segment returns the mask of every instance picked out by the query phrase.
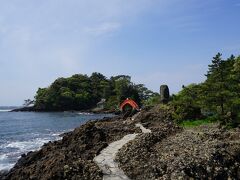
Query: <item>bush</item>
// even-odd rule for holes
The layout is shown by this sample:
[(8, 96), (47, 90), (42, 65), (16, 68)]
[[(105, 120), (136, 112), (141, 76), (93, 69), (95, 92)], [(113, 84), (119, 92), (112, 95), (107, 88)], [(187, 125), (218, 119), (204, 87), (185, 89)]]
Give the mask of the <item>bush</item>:
[(172, 116), (175, 121), (175, 122), (179, 123), (183, 121), (188, 119), (189, 120), (194, 120), (203, 118), (203, 116), (201, 112), (201, 109), (199, 107), (191, 106), (179, 105), (174, 107), (175, 111), (174, 109)]

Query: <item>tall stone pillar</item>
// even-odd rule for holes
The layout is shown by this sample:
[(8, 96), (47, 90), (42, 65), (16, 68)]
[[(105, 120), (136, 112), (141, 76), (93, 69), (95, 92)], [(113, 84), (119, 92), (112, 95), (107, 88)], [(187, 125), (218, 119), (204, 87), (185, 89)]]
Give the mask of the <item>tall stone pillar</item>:
[(161, 85), (160, 90), (160, 99), (161, 103), (164, 103), (165, 104), (169, 102), (170, 96), (169, 89), (167, 85)]

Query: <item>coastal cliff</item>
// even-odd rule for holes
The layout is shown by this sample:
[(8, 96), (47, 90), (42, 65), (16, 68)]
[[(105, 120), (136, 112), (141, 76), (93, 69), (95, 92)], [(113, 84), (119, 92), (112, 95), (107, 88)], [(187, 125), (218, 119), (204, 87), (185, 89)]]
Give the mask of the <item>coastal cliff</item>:
[[(35, 179), (72, 179), (99, 180), (103, 178), (103, 173), (94, 161), (94, 158), (111, 143), (122, 139), (125, 135), (137, 133), (137, 137), (125, 145), (119, 151), (115, 160), (127, 176), (132, 179), (163, 179), (182, 178), (187, 179), (194, 178), (205, 179), (209, 178), (216, 179), (240, 179), (240, 129), (235, 129), (229, 130), (221, 128), (216, 124), (205, 127), (199, 127), (196, 129), (184, 129), (176, 125), (172, 119), (170, 109), (164, 108), (160, 105), (153, 108), (141, 111), (136, 117), (123, 118), (121, 116), (92, 121), (85, 124), (71, 132), (64, 134), (62, 140), (45, 144), (41, 150), (23, 155), (16, 165), (6, 174), (0, 177), (5, 180), (10, 179), (18, 180)], [(140, 123), (145, 127), (151, 130), (151, 133), (143, 134), (140, 128), (134, 126), (138, 123)]]

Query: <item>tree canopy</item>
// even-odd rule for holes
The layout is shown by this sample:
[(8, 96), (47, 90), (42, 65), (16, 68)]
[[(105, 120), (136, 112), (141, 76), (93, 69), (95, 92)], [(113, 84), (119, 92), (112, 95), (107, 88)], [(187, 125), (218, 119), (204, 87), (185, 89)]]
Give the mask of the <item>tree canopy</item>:
[(131, 80), (131, 76), (122, 75), (114, 76), (109, 79), (100, 73), (95, 72), (90, 76), (80, 74), (76, 74), (71, 77), (67, 78), (59, 78), (52, 83), (49, 87), (45, 88), (39, 88), (36, 94), (35, 99), (35, 106), (36, 110), (43, 111), (53, 111), (76, 110), (85, 110), (90, 109), (96, 107), (96, 104), (102, 99), (106, 99), (105, 109), (116, 109), (120, 106), (118, 105), (127, 98), (130, 98), (134, 100), (140, 105), (144, 104), (146, 100), (156, 95), (156, 93), (154, 93), (148, 89), (142, 84), (134, 84)]
[(203, 83), (197, 84), (192, 84), (186, 87), (183, 87), (183, 90), (173, 97), (173, 104), (175, 108), (175, 113), (174, 111), (175, 118), (179, 121), (190, 119), (197, 119), (201, 116), (207, 116), (214, 115), (220, 120), (222, 124), (234, 124), (239, 123), (240, 113), (240, 57), (234, 57), (233, 55), (226, 60), (222, 59), (222, 54), (218, 53), (213, 59), (209, 67), (208, 71), (206, 75), (206, 79)]

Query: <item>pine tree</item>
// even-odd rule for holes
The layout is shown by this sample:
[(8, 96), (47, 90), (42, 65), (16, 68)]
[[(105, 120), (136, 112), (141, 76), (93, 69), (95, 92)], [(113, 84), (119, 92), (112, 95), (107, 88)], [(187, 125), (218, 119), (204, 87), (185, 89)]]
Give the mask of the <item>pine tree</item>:
[(205, 103), (211, 111), (213, 111), (223, 116), (229, 111), (229, 105), (233, 96), (230, 85), (231, 70), (233, 67), (234, 61), (234, 57), (232, 56), (227, 60), (226, 61), (222, 60), (222, 54), (218, 53), (213, 59), (211, 65), (209, 65), (209, 69), (207, 75), (207, 79), (205, 83), (204, 82), (205, 92), (204, 90), (205, 96)]
[(221, 57), (222, 55), (223, 54), (219, 53), (214, 57), (213, 56), (212, 64), (207, 66), (210, 68), (209, 69), (207, 75), (205, 75), (209, 78), (210, 77), (214, 74), (215, 74), (216, 71), (219, 71), (220, 66), (222, 62), (223, 61)]
[(231, 105), (233, 114), (236, 116), (236, 120), (240, 119), (240, 56), (236, 58), (234, 62), (233, 68), (231, 72), (231, 84), (232, 92), (234, 93), (234, 97)]

